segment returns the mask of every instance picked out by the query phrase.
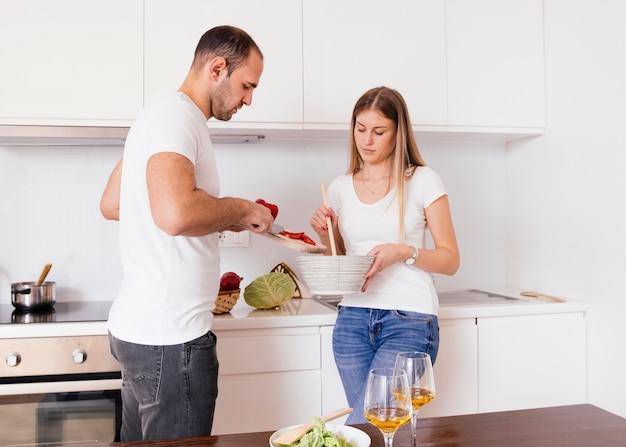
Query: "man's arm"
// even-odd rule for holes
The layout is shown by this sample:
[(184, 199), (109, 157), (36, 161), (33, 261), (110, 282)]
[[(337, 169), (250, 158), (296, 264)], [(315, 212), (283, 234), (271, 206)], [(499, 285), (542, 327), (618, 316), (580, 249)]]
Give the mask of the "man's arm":
[(100, 201), (100, 209), (103, 216), (108, 220), (119, 220), (120, 192), (122, 165), (122, 159), (120, 159), (110, 176)]

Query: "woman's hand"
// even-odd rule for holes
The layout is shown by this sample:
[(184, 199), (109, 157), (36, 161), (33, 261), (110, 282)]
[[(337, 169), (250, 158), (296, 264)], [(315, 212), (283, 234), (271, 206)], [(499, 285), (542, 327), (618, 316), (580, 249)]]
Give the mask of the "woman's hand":
[(327, 246), (327, 250), (325, 254), (332, 254), (332, 249), (330, 243), (330, 239), (328, 223), (328, 218), (330, 218), (337, 254), (345, 254), (345, 250), (342, 238), (339, 232), (338, 225), (338, 217), (335, 213), (332, 208), (322, 205), (315, 211), (310, 220), (310, 224), (314, 231), (318, 234), (322, 244)]
[(331, 223), (335, 229), (336, 227), (337, 217), (332, 208), (322, 205), (315, 211), (310, 220), (310, 224), (313, 229), (321, 238), (328, 237), (328, 228), (327, 217), (330, 217)]
[(381, 271), (390, 265), (399, 262), (405, 262), (413, 253), (413, 249), (411, 246), (404, 244), (382, 244), (374, 247), (366, 254), (369, 256), (374, 256), (375, 258), (372, 265), (365, 276), (366, 280), (361, 291), (365, 291), (371, 280), (375, 274)]

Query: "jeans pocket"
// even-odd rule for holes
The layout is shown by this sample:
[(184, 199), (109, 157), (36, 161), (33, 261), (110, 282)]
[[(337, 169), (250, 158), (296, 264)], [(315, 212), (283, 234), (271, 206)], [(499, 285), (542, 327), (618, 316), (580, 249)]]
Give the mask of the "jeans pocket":
[(204, 335), (192, 341), (185, 343), (186, 366), (192, 373), (201, 371), (205, 373), (209, 371), (217, 371), (219, 363), (218, 361), (216, 348), (217, 342), (217, 337), (210, 331)]
[(162, 347), (136, 344), (120, 340), (109, 334), (112, 355), (120, 362), (122, 370), (123, 387), (129, 391), (140, 404), (149, 404), (155, 402), (158, 393), (159, 381), (161, 373), (162, 358), (163, 352)]
[(189, 342), (185, 343), (185, 346), (192, 349), (213, 349), (216, 345), (217, 339), (215, 335), (210, 331), (205, 334)]
[(433, 316), (428, 314), (399, 310), (392, 311), (396, 314), (396, 316), (404, 320), (406, 320), (418, 322), (429, 323), (433, 320)]
[(158, 384), (158, 379), (145, 375), (139, 375), (131, 378), (134, 394), (137, 400), (141, 404), (148, 404), (153, 403), (157, 400)]

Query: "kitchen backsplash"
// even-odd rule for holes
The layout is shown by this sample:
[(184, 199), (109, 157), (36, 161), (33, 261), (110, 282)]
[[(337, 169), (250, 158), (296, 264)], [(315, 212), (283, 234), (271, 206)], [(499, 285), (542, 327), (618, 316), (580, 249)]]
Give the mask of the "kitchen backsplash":
[[(57, 301), (97, 301), (114, 299), (121, 280), (117, 223), (104, 220), (99, 211), (100, 196), (112, 169), (122, 153), (122, 148), (72, 147), (56, 147), (18, 148), (0, 147), (0, 304), (10, 303), (10, 283), (36, 280), (44, 264), (50, 261), (53, 265), (48, 280), (57, 282)], [(449, 142), (422, 141), (419, 145), (426, 162), (441, 175), (448, 191), (461, 254), (461, 268), (453, 277), (436, 275), (436, 284), (440, 289), (488, 286), (504, 286), (506, 282), (505, 143)], [(277, 222), (293, 231), (304, 231), (316, 238), (309, 224), (310, 215), (322, 200), (320, 185), (322, 181), (327, 183), (346, 170), (348, 158), (347, 142), (342, 140), (266, 140), (250, 144), (215, 144), (223, 196), (239, 196), (254, 200), (261, 197), (280, 206)], [(235, 271), (244, 277), (243, 287), (282, 261), (296, 269), (295, 257), (300, 254), (251, 233), (249, 247), (222, 247), (222, 271)]]

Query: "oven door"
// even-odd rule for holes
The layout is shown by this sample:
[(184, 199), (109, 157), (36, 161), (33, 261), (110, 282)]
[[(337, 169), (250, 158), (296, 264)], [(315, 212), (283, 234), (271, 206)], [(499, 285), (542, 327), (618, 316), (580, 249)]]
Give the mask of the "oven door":
[(2, 438), (0, 445), (7, 446), (69, 445), (76, 443), (111, 442), (117, 440), (121, 421), (121, 374), (119, 364), (111, 355), (107, 335), (90, 336), (67, 336), (0, 339), (0, 353), (4, 361), (0, 361), (0, 431)]
[[(91, 390), (54, 392), (31, 394), (8, 395), (0, 396), (0, 433), (3, 433), (3, 446), (16, 446), (63, 445), (77, 443), (112, 442), (119, 441), (119, 432), (121, 424), (121, 398), (119, 389), (110, 389), (96, 390), (93, 386)], [(95, 385), (99, 380), (94, 380), (90, 382)]]

